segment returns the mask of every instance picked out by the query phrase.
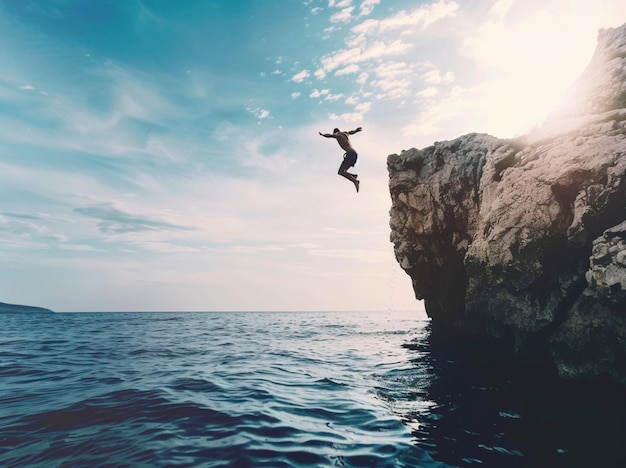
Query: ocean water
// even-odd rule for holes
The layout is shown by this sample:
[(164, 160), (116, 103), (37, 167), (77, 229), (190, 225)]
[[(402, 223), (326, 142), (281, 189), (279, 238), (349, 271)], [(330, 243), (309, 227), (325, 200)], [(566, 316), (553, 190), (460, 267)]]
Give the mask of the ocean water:
[(626, 466), (623, 446), (626, 415), (621, 394), (601, 399), (552, 387), (548, 391), (532, 372), (469, 365), (456, 348), (431, 348), (428, 322), (408, 313), (384, 311), (378, 312), (220, 313), (104, 313), (3, 314), (0, 335), (0, 467), (94, 467), (98, 466), (279, 467), (285, 466), (428, 467), (467, 466), (510, 467)]

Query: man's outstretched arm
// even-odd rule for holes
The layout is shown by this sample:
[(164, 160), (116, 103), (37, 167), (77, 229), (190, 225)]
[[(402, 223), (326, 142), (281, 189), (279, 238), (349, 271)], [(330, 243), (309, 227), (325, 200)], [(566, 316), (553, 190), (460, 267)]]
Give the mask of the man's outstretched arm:
[(318, 132), (319, 134), (320, 135), (327, 138), (333, 138), (336, 136), (333, 134), (324, 134), (320, 132)]
[(353, 130), (346, 132), (346, 133), (351, 135), (359, 132), (362, 131), (362, 127), (359, 127), (354, 130)]

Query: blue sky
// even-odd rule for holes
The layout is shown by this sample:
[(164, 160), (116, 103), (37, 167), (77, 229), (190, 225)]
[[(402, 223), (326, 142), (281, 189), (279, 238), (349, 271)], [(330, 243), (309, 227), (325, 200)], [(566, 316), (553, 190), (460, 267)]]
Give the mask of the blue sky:
[[(413, 147), (420, 147), (475, 131), (505, 137), (522, 134), (540, 123), (591, 58), (599, 28), (618, 26), (626, 21), (626, 4), (621, 0), (440, 0), (436, 1), (396, 0), (0, 0), (0, 301), (46, 306), (61, 311), (174, 310), (332, 310), (423, 309), (413, 296), (410, 280), (396, 263), (389, 237), (386, 156)], [(359, 154), (360, 193), (336, 172), (343, 154), (335, 142), (317, 135), (337, 127), (348, 130), (361, 125), (364, 131), (351, 138)]]

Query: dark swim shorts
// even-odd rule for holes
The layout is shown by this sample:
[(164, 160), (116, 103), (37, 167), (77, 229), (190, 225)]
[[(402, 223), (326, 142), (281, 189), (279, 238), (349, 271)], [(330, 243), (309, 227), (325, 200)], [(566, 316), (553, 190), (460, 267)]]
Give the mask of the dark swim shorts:
[(356, 151), (352, 150), (345, 153), (343, 161), (340, 167), (340, 170), (346, 170), (350, 167), (354, 166), (356, 164), (357, 160), (357, 155)]

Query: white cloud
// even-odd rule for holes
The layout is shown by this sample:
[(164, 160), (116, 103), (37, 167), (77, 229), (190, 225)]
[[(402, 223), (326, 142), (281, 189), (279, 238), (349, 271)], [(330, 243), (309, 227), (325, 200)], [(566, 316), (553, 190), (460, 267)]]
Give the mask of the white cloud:
[(326, 72), (321, 68), (314, 72), (314, 76), (319, 80), (321, 80), (325, 78), (326, 76)]
[(363, 121), (363, 115), (358, 113), (345, 113), (341, 114), (331, 113), (329, 115), (329, 119), (333, 121), (340, 121), (348, 123), (357, 122)]
[(355, 106), (355, 110), (361, 112), (361, 113), (365, 113), (369, 111), (371, 107), (371, 103), (367, 102), (362, 102), (364, 103), (360, 103)]
[(295, 99), (301, 96), (301, 93), (299, 92), (295, 92), (291, 93), (291, 98), (294, 99)]
[(358, 72), (361, 68), (356, 64), (351, 64), (335, 72), (335, 75), (340, 76), (341, 76)]
[(439, 20), (455, 15), (459, 9), (459, 5), (455, 1), (445, 0), (439, 0), (437, 3), (421, 6), (408, 12), (403, 10), (393, 16), (380, 20), (367, 20), (360, 24), (352, 28), (353, 32), (363, 34), (375, 35), (389, 31), (408, 27), (419, 26), (424, 28)]
[(331, 92), (330, 91), (329, 89), (321, 89), (323, 90), (314, 89), (309, 95), (309, 97), (314, 98), (318, 98), (322, 96), (327, 95)]
[(421, 98), (430, 98), (436, 96), (439, 92), (437, 88), (435, 87), (429, 87), (422, 90), (417, 93), (417, 96)]
[[(30, 147), (37, 147), (76, 154), (82, 152), (111, 159), (132, 154), (134, 158), (146, 155), (147, 144), (156, 132), (136, 132), (139, 125), (162, 127), (179, 118), (185, 113), (151, 77), (110, 62), (89, 70), (91, 87), (64, 90), (59, 84), (54, 94), (28, 94), (29, 101), (23, 105), (36, 106), (39, 120), (28, 123), (9, 114), (0, 114), (0, 140), (13, 143), (25, 143)], [(101, 105), (86, 105), (90, 100), (89, 95), (95, 88), (108, 99)], [(13, 96), (16, 104), (21, 103), (24, 98), (24, 94)], [(50, 131), (48, 125), (53, 125), (56, 130)]]
[(357, 35), (353, 35), (346, 38), (344, 42), (347, 47), (351, 49), (360, 48), (364, 48), (367, 44), (368, 39), (366, 35), (362, 34)]
[(330, 93), (326, 96), (325, 100), (328, 101), (336, 101), (344, 97), (345, 96), (341, 93), (337, 94), (330, 94)]
[(328, 6), (331, 8), (344, 8), (352, 5), (352, 0), (329, 0), (329, 2)]
[(330, 21), (333, 23), (340, 22), (347, 23), (351, 21), (352, 17), (352, 12), (355, 8), (351, 6), (352, 7), (347, 7), (341, 10), (341, 11), (334, 14), (330, 17)]
[[(407, 40), (403, 34), (420, 28), (423, 30), (437, 21), (455, 16), (460, 6), (452, 0), (440, 0), (434, 3), (395, 13), (381, 19), (368, 19), (351, 28), (351, 32), (344, 40), (345, 47), (323, 55), (314, 74), (318, 80), (324, 80), (330, 73), (339, 78), (357, 74), (354, 84), (360, 87), (361, 96), (375, 94), (376, 101), (395, 100), (412, 96), (419, 97), (413, 85), (413, 75), (418, 76), (415, 72), (415, 58), (410, 55), (419, 43)], [(354, 14), (352, 2), (330, 1), (329, 7), (342, 10), (331, 15), (329, 21), (334, 22), (351, 20)], [(331, 113), (333, 119), (348, 121), (360, 121), (370, 109), (349, 113)], [(379, 4), (379, 0), (366, 0), (361, 2), (358, 18), (370, 14), (375, 5)], [(452, 81), (454, 75), (438, 73), (437, 78), (440, 83)], [(431, 80), (435, 79), (434, 75), (426, 77)], [(331, 96), (338, 94), (331, 91)], [(318, 97), (314, 91), (313, 97)]]
[(376, 67), (374, 71), (377, 77), (382, 77), (386, 78), (402, 76), (403, 75), (407, 75), (411, 73), (411, 66), (404, 62), (387, 61), (383, 63)]
[(350, 49), (342, 49), (321, 59), (321, 69), (325, 74), (338, 68), (362, 62), (366, 62), (389, 56), (400, 55), (410, 50), (413, 46), (407, 42), (397, 39), (389, 42), (381, 41), (375, 41), (369, 44), (364, 48), (357, 47)]
[(364, 114), (361, 112), (356, 112), (354, 113), (345, 113), (341, 114), (331, 113), (329, 115), (330, 120), (335, 121), (342, 121), (347, 123), (360, 122), (364, 120)]
[(403, 79), (396, 79), (386, 78), (388, 79), (375, 80), (371, 82), (372, 86), (380, 89), (386, 93), (380, 97), (391, 99), (396, 99), (410, 94), (409, 88), (411, 84), (410, 80), (405, 78)]
[(292, 76), (291, 80), (295, 82), (299, 83), (303, 81), (310, 76), (310, 74), (308, 70), (303, 70), (299, 72)]
[(432, 84), (451, 83), (454, 79), (454, 74), (451, 72), (449, 72), (442, 74), (440, 70), (436, 69), (433, 69), (421, 75), (423, 81), (428, 84)]
[(19, 239), (26, 241), (32, 246), (41, 243), (41, 247), (49, 242), (65, 242), (69, 239), (64, 235), (51, 232), (49, 228), (43, 223), (44, 219), (20, 219), (20, 217), (13, 217), (10, 219), (0, 214), (0, 231), (4, 232), (5, 240), (15, 242)]
[(359, 16), (368, 16), (373, 10), (375, 6), (376, 5), (380, 3), (380, 0), (365, 0), (361, 3), (360, 7), (360, 11)]
[(246, 108), (246, 110), (250, 113), (256, 118), (260, 120), (262, 120), (266, 119), (270, 117), (270, 111), (266, 109), (260, 108)]

